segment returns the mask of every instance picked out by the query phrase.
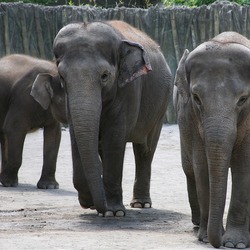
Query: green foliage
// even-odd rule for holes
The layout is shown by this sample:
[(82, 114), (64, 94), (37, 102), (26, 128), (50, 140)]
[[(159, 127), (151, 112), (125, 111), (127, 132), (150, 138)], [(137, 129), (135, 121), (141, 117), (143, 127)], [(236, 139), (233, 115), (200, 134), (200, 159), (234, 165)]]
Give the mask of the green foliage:
[(216, 1), (214, 0), (195, 0), (195, 4), (196, 6), (207, 5), (211, 4)]
[(188, 1), (184, 0), (162, 0), (162, 2), (166, 7), (177, 6), (175, 5), (182, 6), (187, 6), (191, 7), (195, 6), (195, 4), (196, 0), (192, 0)]

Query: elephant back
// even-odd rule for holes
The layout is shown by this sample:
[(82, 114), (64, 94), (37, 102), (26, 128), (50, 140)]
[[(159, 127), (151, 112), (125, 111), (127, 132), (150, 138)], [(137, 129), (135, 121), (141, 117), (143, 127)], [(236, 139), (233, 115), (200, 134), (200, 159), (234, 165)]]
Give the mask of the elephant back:
[(145, 48), (148, 50), (154, 50), (158, 51), (160, 47), (157, 43), (150, 38), (147, 34), (141, 31), (122, 21), (114, 20), (107, 22), (109, 24), (117, 31), (122, 34), (123, 38), (126, 40), (132, 41), (140, 44)]

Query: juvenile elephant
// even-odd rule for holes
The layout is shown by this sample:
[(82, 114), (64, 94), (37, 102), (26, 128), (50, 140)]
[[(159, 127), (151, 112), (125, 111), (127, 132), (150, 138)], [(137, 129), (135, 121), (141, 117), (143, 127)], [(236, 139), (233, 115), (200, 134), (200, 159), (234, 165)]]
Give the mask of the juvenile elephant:
[(25, 137), (28, 132), (40, 128), (44, 127), (44, 159), (42, 173), (41, 177), (37, 185), (38, 188), (58, 188), (58, 184), (55, 178), (57, 156), (61, 137), (61, 127), (59, 121), (66, 123), (66, 108), (64, 91), (62, 88), (55, 63), (27, 56), (14, 54), (0, 59), (0, 137), (2, 161), (0, 179), (3, 186), (10, 187), (18, 186), (18, 171), (22, 162), (22, 154)]
[[(177, 108), (180, 133), (182, 165), (186, 175), (189, 199), (192, 212), (192, 219), (193, 223), (200, 226), (198, 234), (198, 239), (205, 242), (209, 241), (213, 246), (218, 248), (222, 245), (232, 248), (244, 248), (249, 246), (250, 180), (250, 70), (250, 41), (236, 32), (224, 32), (209, 41), (202, 44), (191, 52), (185, 51), (177, 69), (175, 84), (178, 89), (178, 99)], [(229, 211), (227, 217), (226, 230), (223, 229), (223, 218), (227, 186), (228, 171), (231, 167), (232, 179), (232, 191)]]
[(101, 214), (108, 216), (125, 216), (125, 211), (122, 198), (122, 176), (124, 155), (126, 142), (132, 142), (135, 155), (136, 169), (133, 197), (131, 207), (151, 207), (150, 188), (151, 164), (159, 137), (167, 105), (172, 93), (171, 73), (158, 45), (142, 32), (121, 21), (81, 23), (67, 25), (60, 30), (54, 41), (54, 53), (57, 61), (58, 71), (67, 94), (67, 106), (73, 157), (73, 183), (78, 192), (79, 202), (83, 208), (95, 208)]

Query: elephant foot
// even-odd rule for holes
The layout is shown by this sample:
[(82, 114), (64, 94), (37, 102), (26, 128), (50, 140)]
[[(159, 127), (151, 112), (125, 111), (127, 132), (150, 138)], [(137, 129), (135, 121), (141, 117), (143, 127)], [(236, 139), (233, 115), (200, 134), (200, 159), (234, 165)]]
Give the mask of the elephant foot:
[(17, 187), (18, 185), (18, 179), (17, 177), (11, 178), (6, 175), (5, 176), (2, 172), (0, 175), (0, 181), (4, 187)]
[(130, 201), (130, 206), (133, 208), (150, 208), (152, 207), (152, 203), (150, 198), (145, 198), (147, 199), (143, 198), (142, 199), (138, 198), (133, 198), (131, 202)]
[(233, 242), (227, 241), (229, 242), (224, 243), (224, 245), (226, 248), (230, 248), (243, 249), (247, 247), (245, 243), (240, 242), (235, 245)]
[[(119, 202), (109, 201), (105, 212), (103, 213), (98, 212), (99, 217), (100, 216), (107, 217), (124, 217), (126, 213), (126, 210), (123, 204)], [(79, 203), (83, 209), (92, 209), (92, 210), (96, 209), (96, 208), (93, 202), (92, 197), (90, 194), (89, 192), (89, 194), (81, 192), (81, 195), (79, 192), (78, 195)]]
[(124, 217), (126, 214), (126, 210), (123, 204), (117, 204), (108, 202), (108, 206), (107, 210), (104, 215), (106, 217)]
[(201, 241), (204, 243), (209, 243), (208, 236), (207, 235), (203, 237), (201, 238), (202, 237), (198, 237), (200, 242)]
[(42, 178), (38, 181), (37, 186), (37, 188), (42, 189), (59, 189), (59, 185), (58, 183), (55, 179), (55, 178), (48, 179), (48, 178), (46, 179)]
[(228, 248), (232, 248), (243, 249), (248, 247), (249, 245), (250, 238), (249, 233), (248, 231), (244, 233), (242, 231), (236, 230), (230, 229), (232, 230), (227, 230), (225, 234), (223, 236), (223, 245)]
[(106, 211), (104, 215), (104, 217), (124, 217), (126, 215), (125, 211), (119, 210), (121, 211), (112, 212), (114, 211)]
[(207, 229), (205, 229), (201, 227), (200, 227), (198, 231), (198, 240), (204, 242), (205, 243), (209, 243), (207, 232)]

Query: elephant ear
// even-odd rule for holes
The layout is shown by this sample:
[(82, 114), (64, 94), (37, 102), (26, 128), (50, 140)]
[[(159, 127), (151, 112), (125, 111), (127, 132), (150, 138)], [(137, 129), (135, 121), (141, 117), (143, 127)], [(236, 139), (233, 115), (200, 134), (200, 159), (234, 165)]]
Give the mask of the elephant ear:
[(186, 49), (183, 54), (181, 59), (180, 60), (178, 67), (176, 71), (175, 80), (175, 86), (177, 86), (177, 90), (178, 92), (182, 97), (184, 101), (184, 103), (187, 103), (190, 94), (189, 91), (189, 84), (187, 79), (186, 68), (185, 66), (186, 60), (189, 54), (189, 51)]
[(48, 73), (42, 73), (38, 74), (32, 85), (31, 93), (30, 93), (33, 98), (41, 105), (43, 109), (47, 110), (50, 104), (53, 97), (53, 90), (51, 85), (53, 80), (54, 76)]
[(123, 40), (121, 45), (120, 56), (119, 74), (118, 79), (118, 86), (121, 87), (125, 86), (128, 83), (145, 74), (146, 74), (153, 69), (152, 68), (147, 53), (144, 49), (143, 46), (137, 43), (131, 42), (132, 41)]

